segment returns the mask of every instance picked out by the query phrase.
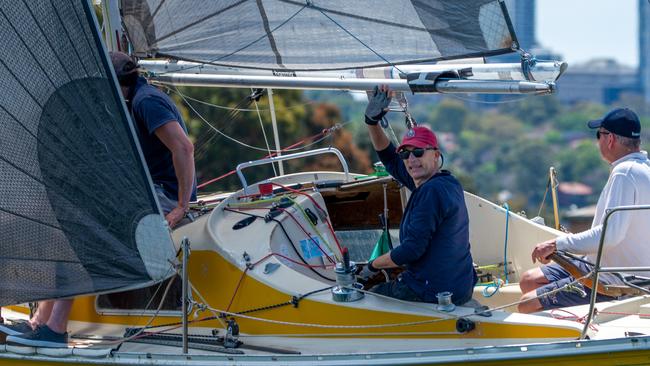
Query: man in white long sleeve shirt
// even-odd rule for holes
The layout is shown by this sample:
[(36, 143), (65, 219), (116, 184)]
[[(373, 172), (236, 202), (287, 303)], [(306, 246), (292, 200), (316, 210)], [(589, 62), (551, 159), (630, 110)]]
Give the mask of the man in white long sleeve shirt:
[[(557, 250), (586, 255), (586, 261), (595, 262), (601, 234), (603, 222), (608, 209), (619, 206), (650, 204), (650, 162), (646, 152), (640, 150), (640, 123), (637, 115), (628, 108), (618, 108), (611, 111), (602, 118), (588, 123), (589, 128), (597, 129), (596, 135), (601, 155), (611, 166), (610, 176), (599, 198), (591, 229), (579, 233), (563, 236), (537, 244), (532, 254), (533, 262), (538, 261), (546, 265), (525, 272), (520, 281), (523, 302), (519, 306), (519, 311), (526, 313), (547, 309), (585, 304), (589, 303), (589, 296), (584, 297), (577, 291), (561, 291), (549, 293), (575, 280), (569, 273), (557, 264), (549, 264), (549, 256)], [(650, 265), (650, 211), (624, 211), (614, 213), (608, 221), (601, 266), (633, 267)], [(620, 279), (613, 274), (603, 273), (598, 277), (604, 284), (621, 284)], [(591, 270), (591, 265), (572, 259), (573, 264), (587, 273)], [(597, 301), (607, 301), (613, 298), (598, 294)], [(576, 285), (589, 294), (590, 290), (577, 283)], [(647, 277), (650, 273), (641, 272), (636, 274)]]

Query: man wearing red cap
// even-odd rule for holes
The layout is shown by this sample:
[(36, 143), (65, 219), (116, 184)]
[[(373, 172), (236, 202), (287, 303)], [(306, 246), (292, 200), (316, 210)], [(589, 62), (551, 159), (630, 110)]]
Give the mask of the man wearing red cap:
[[(520, 312), (528, 313), (543, 310), (585, 304), (589, 304), (591, 290), (576, 282), (569, 272), (555, 263), (549, 264), (549, 256), (558, 250), (584, 255), (586, 260), (568, 259), (585, 274), (590, 273), (593, 267), (589, 262), (594, 262), (603, 230), (603, 222), (608, 209), (619, 206), (644, 205), (650, 204), (650, 162), (646, 152), (640, 150), (640, 136), (641, 128), (639, 119), (635, 112), (627, 108), (616, 108), (608, 113), (601, 119), (588, 121), (588, 127), (596, 130), (596, 138), (602, 158), (611, 165), (610, 175), (597, 203), (596, 212), (591, 229), (578, 233), (566, 235), (537, 244), (532, 254), (533, 262), (538, 261), (546, 265), (525, 272), (520, 281), (520, 287), (524, 294), (518, 307)], [(650, 219), (650, 211), (615, 212), (608, 221), (601, 265), (605, 267), (647, 267), (650, 263), (650, 248), (647, 244), (650, 233), (648, 226)], [(599, 282), (606, 285), (622, 285), (621, 278), (611, 273), (601, 273), (599, 277)], [(610, 301), (616, 298), (598, 294), (596, 301)], [(647, 277), (650, 273), (639, 271), (631, 274)], [(568, 288), (579, 289), (576, 291), (564, 291)]]
[(389, 91), (386, 86), (376, 87), (366, 110), (365, 119), (373, 145), (381, 161), (392, 176), (412, 192), (407, 204), (400, 227), (400, 245), (369, 263), (366, 270), (375, 271), (379, 269), (403, 266), (405, 270), (397, 280), (375, 286), (371, 291), (384, 295), (409, 301), (437, 302), (436, 294), (451, 291), (453, 304), (461, 305), (471, 300), (473, 288), (477, 280), (470, 251), (469, 234), (469, 222), (462, 186), (448, 171), (440, 169), (442, 159), (436, 136), (430, 129), (419, 126), (409, 130), (397, 150), (377, 124), (387, 112), (390, 101)]

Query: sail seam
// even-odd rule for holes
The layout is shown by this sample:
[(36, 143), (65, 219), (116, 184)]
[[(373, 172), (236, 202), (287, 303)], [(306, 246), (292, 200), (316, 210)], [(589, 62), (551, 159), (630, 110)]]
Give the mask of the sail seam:
[(165, 4), (166, 0), (162, 0), (156, 8), (151, 15), (152, 18), (156, 18), (155, 17), (164, 4)]
[(160, 37), (161, 38), (156, 39), (156, 44), (157, 43), (181, 32), (203, 22), (220, 14), (227, 11), (232, 9), (246, 2), (248, 0), (240, 0), (240, 1), (225, 8), (219, 10), (198, 20), (176, 30), (172, 32)]
[[(384, 20), (380, 20), (375, 18), (367, 17), (344, 12), (326, 8), (311, 4), (309, 7), (322, 13), (326, 12), (329, 13), (339, 15), (350, 18), (383, 25), (386, 25), (403, 29), (422, 31), (422, 32), (429, 33), (429, 30), (426, 28), (409, 25), (402, 24)], [(278, 1), (294, 5), (301, 5), (301, 2), (289, 0), (278, 0)]]
[[(56, 9), (56, 7), (52, 2), (52, 0), (50, 2), (58, 19), (61, 23), (64, 30), (80, 63), (80, 64), (84, 66), (84, 70), (86, 75), (90, 76), (90, 75), (85, 68), (86, 65), (84, 64), (83, 60), (79, 54), (76, 47), (74, 47), (74, 43), (65, 25), (66, 23), (62, 21), (61, 17)], [(87, 33), (92, 32), (92, 30), (88, 29), (84, 30), (82, 29), (83, 38), (84, 38), (88, 46), (89, 50), (95, 51), (95, 50), (88, 39)], [(98, 70), (99, 70), (103, 70), (101, 64), (97, 62), (97, 54), (93, 51), (93, 60)], [(76, 19), (77, 17), (78, 24), (83, 24), (77, 13), (77, 11), (73, 9)], [(100, 75), (104, 76), (102, 75), (104, 74), (100, 71)]]
[(269, 23), (267, 15), (263, 5), (262, 0), (256, 0), (259, 12), (262, 19), (264, 30), (270, 43), (271, 49), (275, 56), (277, 65), (282, 68), (286, 68), (282, 63), (282, 58), (278, 50), (277, 45), (274, 38), (271, 30), (269, 26)]

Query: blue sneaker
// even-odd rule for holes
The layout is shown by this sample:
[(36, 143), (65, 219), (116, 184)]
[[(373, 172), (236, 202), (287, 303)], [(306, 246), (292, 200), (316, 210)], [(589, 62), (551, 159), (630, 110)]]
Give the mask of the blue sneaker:
[(33, 331), (29, 323), (25, 321), (21, 321), (19, 322), (13, 322), (12, 324), (8, 324), (0, 323), (0, 332), (10, 336), (14, 335), (18, 335)]
[(47, 325), (42, 325), (29, 332), (23, 334), (7, 336), (7, 344), (37, 347), (56, 348), (64, 348), (68, 347), (68, 333), (59, 333), (52, 331)]

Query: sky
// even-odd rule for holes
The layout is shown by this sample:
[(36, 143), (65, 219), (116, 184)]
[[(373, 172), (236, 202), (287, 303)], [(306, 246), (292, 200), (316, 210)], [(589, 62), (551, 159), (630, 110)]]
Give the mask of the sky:
[(590, 59), (604, 57), (613, 58), (622, 64), (634, 67), (638, 66), (638, 0), (536, 0), (536, 14), (537, 38), (539, 43), (553, 51), (562, 55), (562, 59), (571, 65), (584, 62)]

